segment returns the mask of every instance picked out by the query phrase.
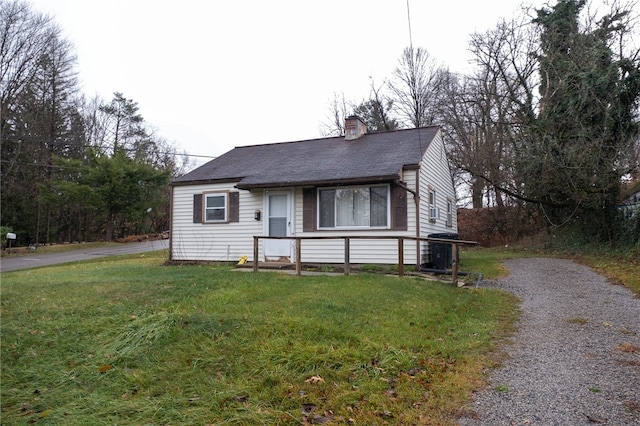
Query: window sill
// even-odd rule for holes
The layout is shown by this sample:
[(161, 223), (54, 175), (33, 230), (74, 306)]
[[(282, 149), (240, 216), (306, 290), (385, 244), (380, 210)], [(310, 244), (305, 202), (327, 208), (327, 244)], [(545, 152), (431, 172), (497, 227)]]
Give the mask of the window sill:
[(387, 227), (360, 227), (358, 228), (317, 228), (316, 231), (319, 232), (355, 232), (359, 231), (363, 232), (370, 231), (391, 231), (391, 228)]

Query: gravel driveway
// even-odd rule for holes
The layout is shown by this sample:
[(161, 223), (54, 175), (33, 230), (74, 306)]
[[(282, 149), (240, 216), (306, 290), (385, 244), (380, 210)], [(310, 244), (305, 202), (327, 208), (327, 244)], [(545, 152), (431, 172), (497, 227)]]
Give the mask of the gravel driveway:
[(509, 356), (502, 367), (491, 372), (488, 387), (474, 395), (474, 401), (466, 407), (467, 417), (458, 420), (461, 426), (480, 425), (640, 425), (640, 301), (626, 288), (612, 284), (588, 268), (568, 260), (539, 258), (509, 260), (505, 264), (510, 271), (510, 276), (489, 286), (512, 292), (522, 300), (522, 315), (511, 345), (505, 348)]

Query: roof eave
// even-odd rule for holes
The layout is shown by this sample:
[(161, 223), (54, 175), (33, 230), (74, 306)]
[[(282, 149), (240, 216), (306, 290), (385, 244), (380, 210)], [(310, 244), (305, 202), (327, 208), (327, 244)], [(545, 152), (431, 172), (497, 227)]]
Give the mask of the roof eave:
[(213, 179), (187, 180), (189, 181), (174, 181), (170, 183), (170, 186), (184, 186), (199, 185), (212, 184), (229, 183), (241, 181), (244, 177), (237, 177), (235, 178)]
[(306, 181), (272, 182), (264, 182), (252, 184), (244, 184), (241, 182), (236, 185), (236, 188), (245, 190), (273, 188), (292, 187), (306, 187), (329, 186), (340, 186), (362, 184), (366, 184), (397, 181), (399, 177), (399, 174), (387, 175), (342, 179), (312, 180)]

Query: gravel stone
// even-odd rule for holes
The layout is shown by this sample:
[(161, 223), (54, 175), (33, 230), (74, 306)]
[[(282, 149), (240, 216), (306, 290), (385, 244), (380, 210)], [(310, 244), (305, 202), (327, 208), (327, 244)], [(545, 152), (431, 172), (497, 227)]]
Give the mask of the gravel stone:
[(527, 258), (505, 261), (510, 274), (507, 278), (494, 282), (482, 282), (479, 287), (490, 287), (509, 291), (521, 299), (521, 315), (512, 342), (505, 349), (508, 355), (503, 365), (489, 373), (489, 385), (474, 395), (474, 400), (465, 409), (466, 417), (458, 419), (460, 426), (483, 425), (640, 425), (640, 300), (627, 288), (613, 284), (587, 267), (568, 260), (544, 258)]

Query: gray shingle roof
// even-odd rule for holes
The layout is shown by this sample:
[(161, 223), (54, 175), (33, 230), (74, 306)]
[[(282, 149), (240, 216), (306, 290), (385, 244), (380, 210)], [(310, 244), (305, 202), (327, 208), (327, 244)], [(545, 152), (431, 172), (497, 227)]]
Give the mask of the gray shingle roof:
[(183, 185), (216, 182), (238, 182), (236, 186), (241, 189), (306, 185), (391, 180), (398, 177), (403, 168), (417, 166), (429, 145), (438, 132), (439, 127), (430, 127), (366, 134), (355, 140), (347, 141), (342, 137), (336, 137), (280, 143), (237, 147), (232, 150), (173, 181), (173, 185)]

